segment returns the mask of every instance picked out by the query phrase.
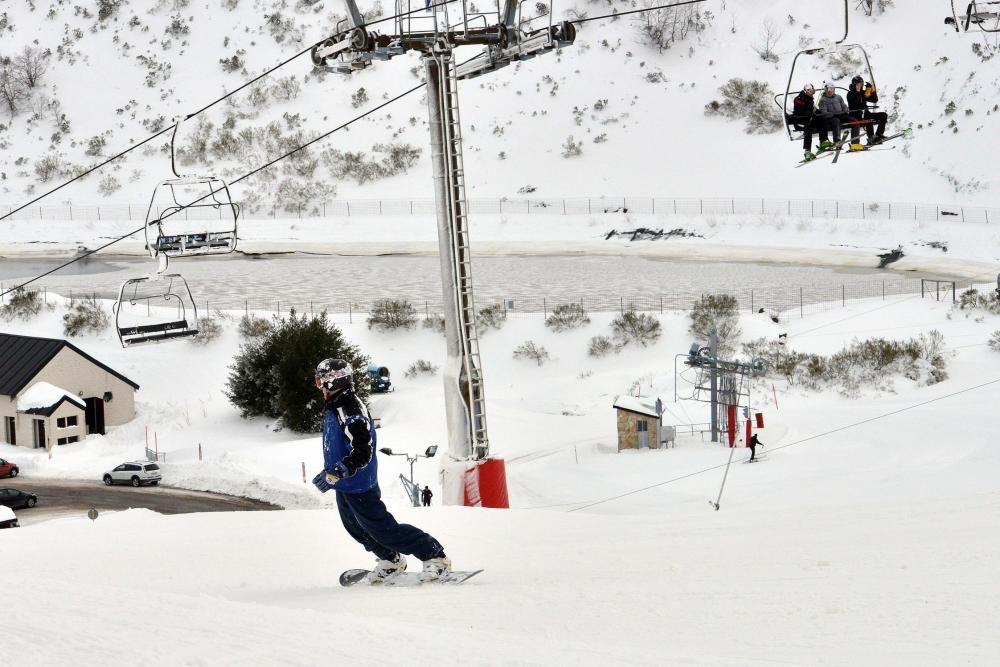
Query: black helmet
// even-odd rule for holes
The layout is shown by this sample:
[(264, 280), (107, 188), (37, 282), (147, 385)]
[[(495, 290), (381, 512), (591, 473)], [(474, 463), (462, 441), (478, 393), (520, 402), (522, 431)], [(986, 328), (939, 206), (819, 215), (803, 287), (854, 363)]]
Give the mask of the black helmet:
[(864, 80), (862, 76), (858, 75), (859, 76), (855, 76), (852, 80), (852, 85), (855, 84), (860, 83), (864, 84)]
[(341, 359), (329, 358), (318, 363), (315, 372), (315, 380), (318, 387), (324, 388), (328, 391), (338, 393), (345, 390), (353, 389), (353, 369), (347, 361)]

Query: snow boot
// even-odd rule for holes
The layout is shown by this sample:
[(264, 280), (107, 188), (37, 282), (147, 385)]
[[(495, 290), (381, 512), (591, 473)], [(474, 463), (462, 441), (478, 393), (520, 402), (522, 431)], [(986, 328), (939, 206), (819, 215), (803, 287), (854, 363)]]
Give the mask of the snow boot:
[(819, 143), (818, 147), (819, 151), (823, 151), (830, 150), (835, 148), (834, 142), (828, 140), (824, 140)]
[(438, 557), (429, 559), (423, 562), (423, 570), (420, 576), (420, 581), (432, 581), (443, 577), (451, 573), (452, 568), (450, 559), (443, 554)]
[(816, 155), (810, 151), (805, 151), (804, 156), (804, 162), (812, 161), (812, 160), (816, 159)]
[(850, 143), (849, 150), (853, 152), (866, 150), (866, 146), (858, 142)]
[(407, 563), (405, 557), (397, 553), (393, 560), (377, 559), (375, 568), (366, 576), (367, 583), (372, 584), (378, 584), (382, 583), (396, 575), (404, 572), (407, 568)]

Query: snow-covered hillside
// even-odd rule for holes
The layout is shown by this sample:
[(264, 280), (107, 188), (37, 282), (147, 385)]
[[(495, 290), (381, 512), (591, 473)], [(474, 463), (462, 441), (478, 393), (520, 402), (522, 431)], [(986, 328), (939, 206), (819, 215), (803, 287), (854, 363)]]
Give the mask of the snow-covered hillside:
[[(705, 105), (719, 97), (718, 88), (733, 77), (762, 81), (783, 94), (793, 57), (801, 48), (829, 43), (843, 36), (842, 4), (836, 0), (805, 3), (788, 0), (709, 1), (700, 7), (702, 28), (663, 52), (641, 43), (640, 15), (581, 24), (576, 45), (461, 85), (470, 196), (505, 196), (527, 187), (542, 196), (626, 194), (644, 195), (812, 197), (991, 204), (996, 177), (988, 170), (998, 131), (995, 47), (974, 34), (958, 35), (942, 23), (947, 2), (897, 3), (880, 16), (867, 17), (852, 5), (850, 40), (867, 46), (883, 100), (897, 127), (914, 126), (914, 139), (892, 151), (794, 170), (802, 151), (780, 133), (745, 135), (742, 122), (705, 116)], [(189, 113), (332, 32), (342, 8), (335, 0), (179, 0), (40, 3), (9, 0), (0, 5), (4, 17), (0, 55), (17, 56), (26, 47), (51, 52), (47, 69), (16, 115), (0, 124), (0, 204), (14, 206), (59, 182), (65, 175), (146, 137), (180, 114)], [(232, 177), (243, 174), (305, 138), (331, 129), (418, 82), (420, 60), (412, 53), (346, 78), (313, 73), (307, 55), (289, 64), (255, 88), (209, 110), (182, 128), (188, 170), (220, 170)], [(430, 195), (426, 111), (418, 92), (318, 144), (308, 155), (238, 185), (237, 198), (288, 201), (335, 196), (393, 197)], [(49, 203), (143, 202), (156, 182), (171, 175), (163, 137), (107, 170), (59, 192)], [(419, 159), (406, 173), (365, 183), (332, 175), (346, 158), (327, 151), (362, 151), (379, 160), (372, 146), (392, 144), (399, 149), (390, 161), (400, 168), (413, 158), (406, 148), (420, 149)], [(556, 18), (600, 15), (639, 7), (636, 2), (575, 2), (554, 4)], [(765, 24), (773, 26), (777, 64), (759, 58)], [(791, 85), (832, 78), (832, 71), (809, 72), (807, 66)], [(581, 156), (562, 157), (569, 137), (583, 146)], [(473, 47), (458, 51), (459, 60), (476, 53)], [(379, 9), (385, 17), (397, 10), (389, 3)]]
[[(610, 315), (596, 314), (584, 329), (556, 335), (535, 318), (514, 320), (482, 337), (493, 449), (505, 459), (513, 510), (497, 511), (450, 507), (408, 508), (397, 475), (410, 472), (400, 457), (382, 457), (379, 468), (384, 497), (400, 519), (420, 525), (441, 539), (458, 568), (485, 567), (486, 573), (459, 588), (341, 589), (335, 581), (339, 571), (371, 562), (342, 530), (332, 500), (301, 480), (302, 463), (311, 474), (322, 462), (319, 438), (273, 431), (266, 420), (243, 421), (219, 393), (238, 338), (231, 323), (207, 348), (179, 343), (123, 351), (110, 332), (75, 342), (141, 384), (136, 421), (52, 454), (0, 444), (0, 457), (20, 463), (25, 478), (62, 477), (94, 479), (110, 464), (141, 456), (146, 423), (157, 432), (169, 484), (265, 497), (294, 509), (278, 512), (161, 516), (142, 510), (33, 522), (30, 510), (18, 512), (25, 527), (0, 532), (3, 550), (17, 555), (5, 570), (3, 601), (18, 612), (6, 620), (4, 656), (11, 664), (312, 665), (322, 662), (549, 665), (666, 664), (994, 664), (1000, 654), (994, 623), (1000, 604), (993, 583), (999, 574), (996, 475), (1000, 468), (992, 420), (1000, 384), (1000, 355), (985, 344), (1000, 319), (913, 297), (858, 302), (777, 325), (764, 315), (743, 316), (744, 339), (787, 332), (790, 349), (830, 354), (854, 337), (904, 340), (936, 328), (944, 334), (949, 379), (929, 387), (897, 375), (887, 390), (864, 389), (859, 401), (770, 379), (752, 398), (766, 416), (764, 462), (744, 466), (745, 450), (737, 450), (718, 512), (712, 510), (730, 451), (695, 434), (667, 450), (616, 453), (614, 396), (629, 391), (664, 398), (671, 420), (704, 422), (705, 404), (673, 399), (672, 355), (689, 347), (688, 320), (681, 312), (660, 316), (665, 334), (653, 345), (596, 360), (585, 353), (587, 337), (606, 332)], [(376, 398), (380, 445), (413, 453), (445, 438), (441, 376), (405, 378), (400, 371), (418, 358), (441, 362), (441, 338), (430, 332), (378, 333), (356, 321), (344, 333), (394, 370), (397, 392)], [(61, 306), (27, 323), (7, 323), (6, 332), (59, 336)], [(552, 353), (545, 365), (511, 359), (511, 349), (530, 338)], [(420, 460), (414, 474), (439, 494), (435, 460)], [(179, 353), (188, 372), (175, 373)], [(692, 389), (681, 377), (681, 397)]]

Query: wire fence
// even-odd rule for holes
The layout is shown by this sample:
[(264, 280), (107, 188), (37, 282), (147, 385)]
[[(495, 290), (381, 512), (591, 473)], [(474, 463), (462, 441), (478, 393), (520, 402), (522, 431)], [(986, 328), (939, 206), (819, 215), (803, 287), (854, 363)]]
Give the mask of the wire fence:
[[(618, 197), (603, 196), (587, 198), (475, 198), (469, 200), (469, 212), (474, 215), (596, 215), (624, 213), (654, 215), (756, 215), (865, 220), (892, 220), (926, 222), (955, 222), (987, 224), (1000, 221), (1000, 208), (949, 205), (870, 201), (816, 199), (676, 198), (626, 196)], [(297, 204), (277, 203), (244, 203), (242, 214), (245, 221), (305, 218), (401, 216), (428, 216), (436, 214), (434, 199), (359, 199)], [(27, 207), (8, 218), (18, 221), (146, 221), (149, 204), (67, 205)], [(183, 211), (184, 218), (189, 220), (222, 218), (224, 211), (198, 207)], [(14, 207), (0, 205), (0, 215), (10, 214)], [(155, 219), (160, 211), (151, 211)]]
[[(990, 294), (997, 284), (911, 278), (900, 278), (822, 285), (716, 290), (711, 294), (729, 294), (735, 297), (741, 311), (768, 314), (788, 318), (840, 307), (857, 300), (909, 296), (935, 301), (954, 303), (962, 290), (974, 288)], [(707, 295), (690, 290), (680, 290), (665, 294), (591, 296), (582, 298), (511, 294), (477, 293), (476, 308), (481, 314), (489, 309), (491, 317), (517, 319), (547, 318), (559, 305), (577, 304), (590, 313), (632, 311), (650, 313), (689, 311), (696, 300)], [(313, 316), (325, 311), (332, 322), (364, 322), (376, 307), (387, 300), (404, 301), (414, 308), (416, 319), (437, 320), (445, 310), (440, 299), (412, 299), (400, 295), (388, 298), (296, 301), (277, 298), (198, 297), (195, 303), (200, 316), (229, 318), (233, 314), (286, 315), (292, 312)], [(57, 293), (72, 300), (87, 298), (118, 300), (119, 293), (47, 286), (34, 289), (46, 304), (50, 293)], [(9, 303), (12, 294), (0, 301)]]

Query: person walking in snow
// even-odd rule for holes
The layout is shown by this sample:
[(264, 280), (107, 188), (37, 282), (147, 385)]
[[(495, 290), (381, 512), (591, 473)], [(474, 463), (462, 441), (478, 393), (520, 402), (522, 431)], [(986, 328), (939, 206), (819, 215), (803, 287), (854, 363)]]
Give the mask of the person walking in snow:
[(763, 447), (764, 446), (762, 442), (760, 442), (756, 433), (754, 433), (751, 437), (748, 445), (751, 451), (751, 455), (748, 462), (755, 462), (756, 459), (755, 454), (756, 447), (759, 446)]
[(424, 507), (429, 507), (431, 503), (431, 499), (433, 495), (433, 493), (426, 484), (422, 492), (422, 499)]
[(834, 83), (827, 83), (824, 87), (824, 92), (817, 106), (819, 112), (827, 122), (828, 127), (833, 133), (835, 144), (838, 148), (842, 145), (841, 132), (841, 124), (850, 121), (849, 108), (846, 102), (837, 92)]
[(826, 150), (832, 147), (829, 137), (828, 126), (824, 119), (816, 113), (816, 106), (814, 97), (815, 89), (811, 83), (807, 83), (793, 101), (793, 113), (790, 120), (795, 128), (803, 132), (803, 145), (806, 162), (816, 157), (812, 150), (813, 135), (818, 133), (821, 139), (819, 146), (820, 150)]
[(413, 555), (423, 562), (422, 580), (428, 581), (442, 577), (451, 571), (451, 564), (441, 544), (429, 534), (411, 525), (397, 523), (382, 501), (377, 479), (376, 430), (366, 408), (354, 392), (353, 369), (346, 360), (329, 358), (319, 363), (315, 370), (315, 386), (321, 390), (326, 402), (322, 435), (324, 470), (314, 477), (313, 483), (322, 492), (335, 491), (340, 518), (349, 535), (377, 557), (376, 566), (368, 576), (368, 583), (376, 584), (405, 571), (407, 566), (405, 555)]
[[(884, 138), (885, 130), (888, 118), (888, 114), (884, 112), (874, 112), (869, 109), (869, 104), (876, 104), (879, 99), (875, 86), (871, 83), (866, 84), (862, 76), (855, 76), (852, 80), (851, 90), (847, 93), (847, 101), (851, 116), (854, 120), (864, 120), (869, 121), (865, 126), (868, 146), (879, 144)], [(852, 128), (852, 141), (856, 142), (860, 133), (858, 128)]]

